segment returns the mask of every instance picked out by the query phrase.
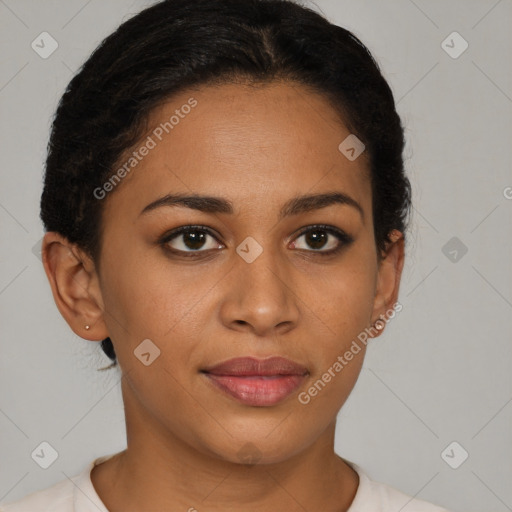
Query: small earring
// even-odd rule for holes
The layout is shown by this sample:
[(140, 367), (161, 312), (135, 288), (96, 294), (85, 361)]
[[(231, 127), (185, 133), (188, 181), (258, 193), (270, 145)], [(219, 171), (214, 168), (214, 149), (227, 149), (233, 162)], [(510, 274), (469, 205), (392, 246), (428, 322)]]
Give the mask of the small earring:
[(381, 330), (384, 329), (384, 325), (385, 325), (383, 320), (382, 319), (382, 315), (379, 315), (379, 319), (376, 320), (373, 325), (377, 330)]
[(90, 329), (90, 326), (89, 325), (85, 325), (85, 329), (88, 330)]

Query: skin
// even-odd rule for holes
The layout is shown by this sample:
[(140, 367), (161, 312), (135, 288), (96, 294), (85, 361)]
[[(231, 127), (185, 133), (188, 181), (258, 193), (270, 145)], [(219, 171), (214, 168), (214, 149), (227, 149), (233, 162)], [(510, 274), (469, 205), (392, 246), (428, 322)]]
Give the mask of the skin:
[[(308, 389), (348, 349), (355, 338), (396, 303), (404, 258), (404, 241), (399, 231), (379, 262), (374, 241), (370, 182), (365, 154), (350, 162), (337, 147), (351, 133), (326, 99), (294, 83), (277, 82), (264, 85), (225, 84), (186, 91), (152, 112), (149, 125), (152, 129), (169, 117), (192, 96), (199, 102), (105, 199), (100, 262), (93, 262), (88, 255), (57, 233), (46, 233), (43, 246), (43, 260), (57, 306), (75, 333), (94, 342), (110, 335), (120, 364), (128, 443), (126, 450), (93, 469), (90, 479), (109, 511), (164, 510), (232, 511), (305, 510), (346, 511), (358, 488), (358, 475), (333, 451), (336, 416), (356, 383), (363, 362), (365, 347), (305, 406), (298, 401), (297, 394)], [(234, 357), (249, 356), (263, 358), (280, 355), (306, 366), (310, 372), (299, 389), (277, 405), (262, 408), (243, 404), (218, 391), (198, 370)], [(158, 241), (169, 230), (192, 223), (209, 227), (219, 239), (209, 236), (194, 259), (171, 254)], [(145, 206), (167, 194), (180, 192), (222, 197), (232, 202), (234, 213), (207, 213), (180, 206), (164, 206), (140, 215)], [(278, 220), (281, 205), (296, 195), (333, 192), (347, 193), (362, 206), (364, 220), (355, 207), (338, 203)], [(336, 246), (338, 240), (331, 234), (324, 247), (308, 245), (307, 236), (298, 236), (301, 228), (322, 223), (341, 229), (355, 239), (336, 255), (322, 257), (318, 252)], [(262, 254), (249, 264), (236, 253), (237, 246), (250, 235), (264, 248)], [(162, 351), (148, 367), (133, 355), (137, 346), (148, 337)], [(244, 447), (256, 454), (257, 464), (245, 464), (238, 453)], [(167, 244), (176, 249), (191, 251), (180, 236)]]

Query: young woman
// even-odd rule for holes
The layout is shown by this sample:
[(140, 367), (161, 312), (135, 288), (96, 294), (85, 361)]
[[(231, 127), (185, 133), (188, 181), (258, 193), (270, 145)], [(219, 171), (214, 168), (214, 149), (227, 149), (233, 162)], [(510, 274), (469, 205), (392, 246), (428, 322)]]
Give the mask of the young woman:
[(368, 342), (379, 335), (397, 310), (411, 192), (402, 161), (404, 136), (391, 91), (368, 50), (355, 36), (308, 9), (286, 0), (167, 0), (150, 7), (128, 21), (102, 43), (70, 83), (58, 107), (51, 134), (40, 212), (47, 232), (42, 249), (44, 265), (58, 309), (77, 335), (100, 344), (121, 373), (128, 443), (126, 450), (94, 460), (75, 478), (0, 507), (5, 512), (77, 512), (224, 511), (437, 512), (445, 510), (370, 479), (360, 467), (334, 452), (335, 419), (357, 381)]

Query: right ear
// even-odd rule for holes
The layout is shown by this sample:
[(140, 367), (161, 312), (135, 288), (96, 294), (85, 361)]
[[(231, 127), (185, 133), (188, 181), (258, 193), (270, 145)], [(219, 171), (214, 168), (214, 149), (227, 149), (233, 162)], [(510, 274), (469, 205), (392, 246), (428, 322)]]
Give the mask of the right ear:
[[(55, 302), (60, 312), (73, 331), (80, 337), (93, 341), (100, 341), (109, 336), (104, 319), (104, 306), (97, 272), (92, 258), (75, 244), (70, 243), (65, 237), (55, 232), (47, 232), (43, 239), (41, 253), (44, 268), (50, 284)], [(85, 326), (90, 326), (87, 330)]]

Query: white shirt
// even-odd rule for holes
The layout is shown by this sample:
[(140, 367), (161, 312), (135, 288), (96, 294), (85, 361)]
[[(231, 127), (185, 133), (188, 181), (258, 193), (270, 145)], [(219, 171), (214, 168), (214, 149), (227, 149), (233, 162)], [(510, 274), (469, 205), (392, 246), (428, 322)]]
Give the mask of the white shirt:
[[(81, 473), (70, 480), (66, 479), (46, 489), (34, 492), (15, 502), (0, 504), (0, 512), (109, 512), (99, 497), (92, 483), (90, 476), (91, 471), (94, 466), (100, 464), (116, 454), (110, 454), (96, 459), (90, 463)], [(359, 466), (349, 461), (345, 461), (359, 474), (359, 485), (354, 499), (347, 512), (448, 512), (447, 510), (422, 500), (415, 499), (387, 485), (370, 480)]]

